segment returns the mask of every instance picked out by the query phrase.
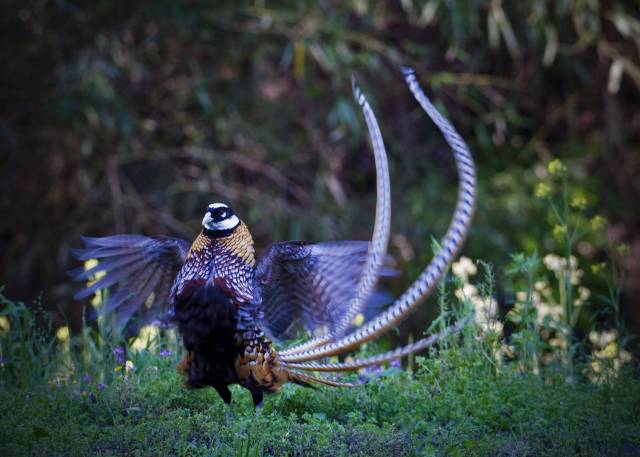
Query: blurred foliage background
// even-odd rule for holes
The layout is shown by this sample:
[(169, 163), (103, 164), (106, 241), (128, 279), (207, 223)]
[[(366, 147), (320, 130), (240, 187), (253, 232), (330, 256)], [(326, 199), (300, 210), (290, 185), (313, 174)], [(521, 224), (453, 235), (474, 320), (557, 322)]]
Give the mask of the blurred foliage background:
[[(413, 65), (429, 93), (470, 144), (479, 169), (479, 207), (464, 254), (496, 264), (500, 307), (508, 311), (510, 283), (500, 275), (513, 252), (560, 252), (548, 206), (534, 196), (535, 186), (548, 175), (547, 164), (558, 157), (568, 166), (573, 193), (584, 200), (583, 217), (604, 216), (610, 221), (605, 237), (585, 236), (575, 245), (580, 264), (598, 263), (606, 257), (606, 238), (630, 246), (622, 264), (627, 273), (622, 310), (628, 326), (640, 330), (640, 311), (636, 305), (640, 287), (640, 212), (640, 4), (621, 0), (537, 0), (505, 3), (499, 0), (305, 1), (128, 1), (4, 0), (0, 24), (3, 32), (0, 137), (2, 148), (0, 176), (0, 280), (9, 296), (29, 302), (41, 295), (55, 319), (79, 322), (80, 307), (70, 301), (73, 290), (63, 272), (72, 266), (67, 249), (79, 245), (79, 236), (134, 232), (190, 238), (198, 231), (204, 206), (211, 201), (228, 201), (250, 226), (259, 250), (271, 241), (296, 238), (314, 240), (370, 238), (375, 204), (375, 173), (364, 121), (351, 96), (350, 77), (355, 72), (379, 119), (390, 155), (393, 199), (393, 232), (391, 250), (404, 274), (389, 286), (397, 293), (411, 282), (431, 257), (430, 239), (444, 234), (454, 203), (458, 180), (450, 153), (442, 138), (411, 97), (396, 66)], [(423, 316), (405, 325), (404, 333), (421, 333), (431, 308), (422, 306)], [(586, 267), (583, 282), (596, 292), (605, 286)]]

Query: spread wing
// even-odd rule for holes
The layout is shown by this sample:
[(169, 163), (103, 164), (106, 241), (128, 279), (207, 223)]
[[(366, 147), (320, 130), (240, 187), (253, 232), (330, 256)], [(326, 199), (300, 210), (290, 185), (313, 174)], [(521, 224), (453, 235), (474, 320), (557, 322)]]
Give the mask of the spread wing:
[[(369, 242), (360, 241), (348, 241), (313, 244), (298, 241), (273, 244), (258, 261), (256, 268), (256, 283), (260, 290), (262, 318), (262, 324), (271, 337), (280, 339), (298, 336), (300, 330), (304, 328), (309, 333), (323, 329), (327, 330), (332, 329), (346, 312), (348, 304), (355, 294), (365, 264)], [(382, 304), (387, 295), (377, 291), (369, 299), (364, 308)], [(392, 270), (384, 267), (380, 274), (388, 275)]]
[(82, 237), (85, 248), (71, 250), (74, 257), (82, 262), (92, 259), (98, 259), (98, 264), (88, 269), (81, 267), (69, 272), (74, 281), (83, 282), (101, 272), (105, 272), (96, 282), (77, 293), (74, 298), (79, 300), (90, 296), (99, 290), (115, 287), (100, 311), (105, 314), (115, 313), (116, 325), (121, 328), (134, 316), (142, 322), (164, 317), (168, 309), (170, 291), (174, 279), (183, 265), (190, 247), (188, 242), (175, 238), (152, 238), (140, 235), (117, 235), (100, 238)]

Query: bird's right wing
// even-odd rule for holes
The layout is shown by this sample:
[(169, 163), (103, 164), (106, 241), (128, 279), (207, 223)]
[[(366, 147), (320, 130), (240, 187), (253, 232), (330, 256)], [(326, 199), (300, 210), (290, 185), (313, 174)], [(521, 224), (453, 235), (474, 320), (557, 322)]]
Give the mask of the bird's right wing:
[(144, 322), (157, 318), (163, 319), (168, 311), (170, 290), (174, 279), (184, 263), (190, 247), (187, 241), (175, 238), (152, 238), (140, 235), (116, 235), (99, 238), (83, 237), (85, 248), (71, 250), (73, 256), (80, 261), (86, 261), (90, 259), (98, 259), (98, 264), (88, 269), (80, 267), (68, 272), (74, 281), (85, 282), (90, 278), (103, 272), (103, 276), (91, 285), (78, 292), (74, 298), (79, 300), (93, 295), (96, 291), (117, 286), (100, 311), (105, 314), (115, 313), (117, 327), (122, 327), (134, 316)]

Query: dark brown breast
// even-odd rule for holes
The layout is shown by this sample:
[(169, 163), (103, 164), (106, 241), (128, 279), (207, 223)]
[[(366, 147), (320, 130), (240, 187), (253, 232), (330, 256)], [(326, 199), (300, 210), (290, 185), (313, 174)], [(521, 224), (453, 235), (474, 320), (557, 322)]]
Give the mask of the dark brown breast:
[(178, 325), (184, 344), (190, 355), (188, 365), (184, 370), (189, 378), (189, 385), (195, 385), (238, 382), (234, 369), (235, 360), (245, 352), (244, 335), (247, 329), (256, 327), (254, 308), (254, 269), (253, 242), (246, 226), (242, 222), (231, 235), (220, 238), (213, 238), (201, 233), (192, 245), (185, 263), (175, 281), (172, 290), (173, 317)]

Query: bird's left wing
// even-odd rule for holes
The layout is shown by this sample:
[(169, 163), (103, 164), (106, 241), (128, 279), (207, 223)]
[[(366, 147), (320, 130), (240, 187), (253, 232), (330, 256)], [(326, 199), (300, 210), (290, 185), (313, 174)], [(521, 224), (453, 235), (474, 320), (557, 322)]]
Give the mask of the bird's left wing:
[[(273, 244), (259, 260), (256, 266), (256, 284), (260, 291), (262, 318), (262, 323), (270, 336), (278, 339), (299, 336), (298, 331), (304, 328), (309, 334), (322, 329), (331, 330), (346, 313), (348, 304), (355, 293), (364, 268), (369, 243), (362, 241), (344, 241), (313, 244), (300, 241), (292, 241)], [(374, 292), (364, 307), (382, 304), (386, 295), (380, 292)], [(387, 275), (393, 270), (383, 267), (380, 274)]]
[(71, 250), (73, 257), (82, 262), (92, 259), (98, 259), (98, 264), (90, 268), (80, 267), (68, 272), (75, 282), (86, 281), (90, 278), (98, 275), (99, 279), (86, 288), (78, 292), (74, 298), (79, 300), (93, 295), (96, 291), (117, 286), (109, 296), (100, 311), (104, 314), (115, 313), (116, 325), (121, 328), (134, 316), (142, 322), (165, 317), (168, 309), (170, 290), (174, 279), (183, 265), (189, 250), (189, 243), (184, 240), (175, 238), (152, 238), (140, 235), (117, 235), (100, 238), (82, 237), (85, 248)]

